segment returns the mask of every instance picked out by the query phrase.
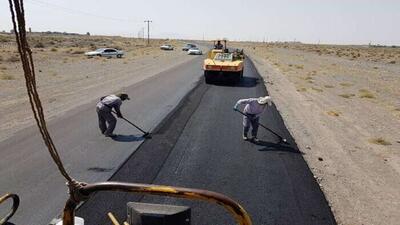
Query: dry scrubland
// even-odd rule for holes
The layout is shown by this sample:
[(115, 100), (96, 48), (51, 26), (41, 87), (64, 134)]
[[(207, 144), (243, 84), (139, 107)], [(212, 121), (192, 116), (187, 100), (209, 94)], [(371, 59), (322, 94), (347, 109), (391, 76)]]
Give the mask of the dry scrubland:
[[(191, 58), (177, 50), (168, 52), (159, 50), (161, 44), (168, 43), (180, 48), (182, 42), (172, 40), (152, 40), (150, 46), (140, 39), (117, 37), (72, 35), (55, 35), (29, 34), (29, 42), (33, 51), (39, 92), (46, 111), (46, 117), (51, 118), (77, 106), (94, 100), (109, 93), (117, 91), (182, 62)], [(0, 34), (0, 96), (2, 100), (0, 104), (0, 140), (4, 140), (33, 122), (28, 102), (22, 69), (20, 64), (14, 36), (7, 34)], [(101, 57), (87, 58), (82, 54), (87, 51), (103, 47), (111, 47), (125, 50), (125, 55), (122, 59)]]
[(292, 44), (235, 43), (235, 47), (244, 48), (246, 53), (253, 59), (256, 66), (264, 78), (267, 87), (292, 134), (295, 138), (309, 165), (326, 195), (339, 224), (354, 225), (392, 225), (399, 224), (400, 218), (400, 78), (400, 48), (380, 48), (364, 46), (335, 46)]

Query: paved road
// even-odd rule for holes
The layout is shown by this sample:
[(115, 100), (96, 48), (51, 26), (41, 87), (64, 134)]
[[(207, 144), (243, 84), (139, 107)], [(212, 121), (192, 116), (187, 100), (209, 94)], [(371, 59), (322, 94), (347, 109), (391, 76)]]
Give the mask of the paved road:
[[(16, 224), (29, 225), (47, 224), (51, 219), (60, 213), (67, 198), (65, 182), (61, 177), (50, 157), (39, 135), (36, 127), (30, 127), (4, 142), (0, 142), (0, 193), (12, 192), (21, 195), (21, 204), (17, 213), (11, 221)], [(116, 141), (103, 137), (100, 133), (97, 126), (97, 117), (94, 108), (96, 101), (77, 108), (50, 122), (49, 127), (67, 170), (77, 179), (88, 182), (101, 181), (107, 180), (143, 141), (140, 137), (140, 133), (125, 122), (119, 121), (115, 132), (121, 134)], [(193, 56), (193, 60), (163, 72), (125, 89), (132, 99), (122, 105), (122, 111), (127, 119), (134, 121), (140, 121), (138, 124), (145, 128), (154, 128), (170, 113), (181, 100), (196, 84), (201, 76), (200, 66), (202, 61), (202, 57)], [(5, 209), (1, 206), (0, 213)]]
[[(262, 143), (256, 144), (241, 140), (241, 116), (232, 110), (234, 103), (240, 98), (252, 97), (265, 95), (266, 91), (257, 72), (251, 62), (247, 61), (244, 81), (236, 86), (206, 85), (203, 81), (189, 94), (178, 108), (157, 128), (153, 139), (145, 141), (112, 178), (111, 180), (141, 183), (150, 183), (206, 189), (223, 193), (240, 202), (250, 212), (254, 225), (330, 225), (336, 224), (325, 198), (293, 140), (286, 129), (280, 116), (275, 107), (269, 108), (261, 118), (261, 122), (287, 137), (290, 145), (277, 144), (277, 138), (261, 128), (259, 133)], [(77, 214), (85, 218), (87, 225), (95, 225), (110, 224), (105, 214), (110, 211), (123, 220), (126, 215), (126, 202), (133, 201), (187, 205), (192, 207), (192, 224), (199, 225), (212, 224), (216, 225), (233, 224), (233, 220), (218, 206), (203, 203), (171, 198), (134, 195), (119, 193), (99, 193), (80, 208)]]

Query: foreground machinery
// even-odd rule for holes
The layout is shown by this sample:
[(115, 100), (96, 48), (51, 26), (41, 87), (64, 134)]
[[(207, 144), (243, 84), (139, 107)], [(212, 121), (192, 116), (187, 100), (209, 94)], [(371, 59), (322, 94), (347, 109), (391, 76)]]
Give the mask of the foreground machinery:
[(204, 61), (203, 69), (206, 83), (212, 83), (218, 81), (234, 82), (236, 83), (240, 81), (243, 77), (244, 63), (244, 55), (243, 50), (239, 51), (238, 49), (230, 52), (226, 45), (227, 41), (223, 39), (224, 45), (221, 40), (216, 40), (218, 41), (214, 41), (214, 49), (208, 52), (207, 57)]

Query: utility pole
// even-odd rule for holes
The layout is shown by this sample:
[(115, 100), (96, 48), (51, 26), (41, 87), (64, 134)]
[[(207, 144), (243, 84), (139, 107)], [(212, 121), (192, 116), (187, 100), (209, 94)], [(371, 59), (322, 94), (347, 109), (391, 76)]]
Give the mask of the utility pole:
[(150, 25), (149, 24), (153, 21), (147, 20), (143, 21), (146, 23), (147, 23), (147, 32), (148, 30), (147, 35), (147, 45), (151, 44), (150, 43)]

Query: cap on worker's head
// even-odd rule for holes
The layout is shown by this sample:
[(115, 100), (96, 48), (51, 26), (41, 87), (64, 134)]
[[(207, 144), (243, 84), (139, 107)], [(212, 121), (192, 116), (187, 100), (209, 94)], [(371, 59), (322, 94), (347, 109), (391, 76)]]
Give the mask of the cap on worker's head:
[(120, 98), (122, 100), (130, 100), (129, 96), (128, 95), (124, 93), (120, 93), (120, 94), (115, 95)]
[(257, 101), (260, 105), (264, 105), (268, 103), (271, 103), (271, 98), (270, 96), (267, 96), (263, 97), (259, 97), (257, 100)]

